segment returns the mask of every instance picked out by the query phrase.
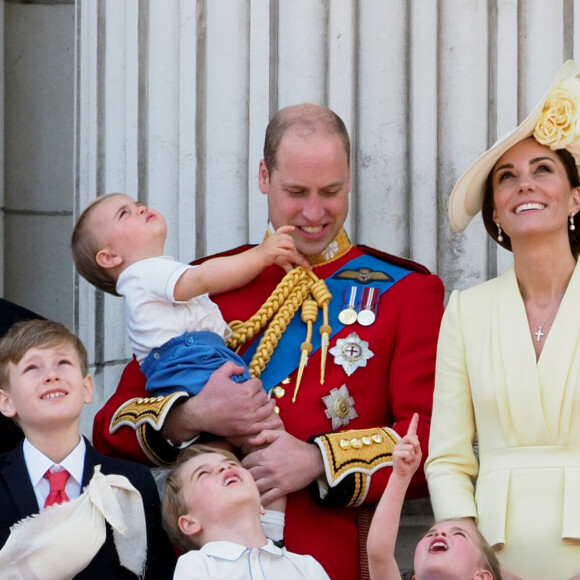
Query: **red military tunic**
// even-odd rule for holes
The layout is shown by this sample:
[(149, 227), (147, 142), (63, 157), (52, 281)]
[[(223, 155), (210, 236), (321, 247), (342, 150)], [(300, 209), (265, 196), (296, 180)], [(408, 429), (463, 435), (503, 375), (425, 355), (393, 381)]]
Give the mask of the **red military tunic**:
[[(330, 339), (329, 349), (353, 333), (368, 344), (366, 366), (357, 366), (350, 376), (329, 351), (324, 384), (320, 384), (320, 350), (313, 351), (305, 368), (296, 402), (292, 402), (297, 370), (290, 374), (290, 382), (284, 385), (286, 394), (277, 401), (285, 428), (290, 434), (304, 441), (323, 435), (316, 440), (325, 457), (326, 471), (330, 488), (323, 500), (318, 495), (316, 485), (289, 495), (286, 515), (285, 542), (289, 551), (312, 554), (323, 565), (332, 579), (354, 580), (360, 577), (359, 535), (356, 506), (377, 503), (391, 474), (390, 457), (393, 441), (385, 441), (387, 448), (370, 437), (388, 439), (388, 434), (376, 427), (392, 427), (401, 436), (405, 434), (414, 411), (420, 414), (418, 435), (426, 458), (431, 413), (437, 336), (443, 311), (443, 287), (440, 279), (417, 264), (361, 246), (344, 249), (347, 253), (312, 268), (319, 278), (328, 279), (352, 260), (365, 254), (372, 254), (387, 266), (394, 264), (412, 271), (380, 296), (374, 324), (367, 326), (356, 323), (344, 327)], [(174, 399), (149, 398), (137, 364), (134, 360), (127, 367), (116, 392), (95, 418), (94, 445), (103, 452), (151, 463), (171, 462), (174, 452), (151, 426), (159, 430)], [(260, 308), (285, 274), (281, 268), (272, 265), (246, 287), (211, 298), (217, 302), (226, 320), (246, 320)], [(345, 384), (354, 402), (354, 410), (358, 416), (336, 431), (356, 429), (362, 431), (326, 437), (333, 429), (322, 397)], [(407, 498), (426, 497), (427, 491), (423, 470), (419, 469), (411, 483)], [(286, 356), (295, 356), (297, 367), (300, 356), (299, 348)], [(330, 326), (340, 327), (339, 321), (330, 319)], [(283, 335), (277, 349), (285, 349)], [(125, 402), (134, 397), (139, 398), (127, 407)], [(342, 304), (344, 296), (332, 296)], [(117, 431), (111, 432), (110, 425), (116, 425)]]

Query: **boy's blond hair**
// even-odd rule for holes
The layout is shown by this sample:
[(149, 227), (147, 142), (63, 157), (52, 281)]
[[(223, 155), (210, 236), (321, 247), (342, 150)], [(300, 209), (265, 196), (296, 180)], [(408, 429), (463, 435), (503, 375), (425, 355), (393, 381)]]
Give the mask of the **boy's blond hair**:
[(73, 259), (78, 272), (84, 278), (90, 283), (97, 288), (112, 295), (119, 296), (116, 290), (116, 280), (112, 278), (110, 272), (103, 268), (97, 263), (96, 256), (99, 251), (104, 249), (98, 245), (95, 233), (90, 227), (90, 218), (95, 209), (105, 200), (115, 196), (124, 195), (120, 193), (110, 193), (99, 197), (86, 207), (79, 217), (74, 227), (71, 240), (71, 246)]
[(184, 535), (181, 531), (178, 524), (179, 517), (186, 514), (189, 510), (183, 492), (183, 484), (181, 476), (181, 468), (188, 461), (193, 458), (210, 453), (221, 455), (240, 464), (239, 460), (232, 452), (219, 448), (201, 444), (190, 446), (180, 452), (172, 470), (168, 473), (162, 504), (162, 520), (164, 528), (172, 542), (185, 552), (189, 551), (193, 548), (199, 548), (191, 537)]
[(62, 323), (48, 320), (27, 320), (14, 323), (0, 341), (0, 389), (10, 391), (8, 364), (11, 363), (17, 365), (29, 350), (35, 348), (49, 348), (65, 344), (73, 348), (78, 357), (83, 378), (88, 375), (88, 357), (86, 349), (81, 340)]

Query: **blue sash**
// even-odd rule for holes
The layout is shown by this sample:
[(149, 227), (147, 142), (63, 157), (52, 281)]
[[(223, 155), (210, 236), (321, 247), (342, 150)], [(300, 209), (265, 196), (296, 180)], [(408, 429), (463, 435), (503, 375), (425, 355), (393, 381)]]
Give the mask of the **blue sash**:
[[(344, 325), (339, 321), (338, 316), (343, 307), (342, 303), (345, 289), (355, 285), (364, 287), (368, 285), (378, 288), (380, 296), (412, 271), (384, 261), (369, 254), (365, 254), (350, 261), (328, 278), (324, 280), (332, 296), (329, 306), (329, 323), (332, 328), (331, 338), (343, 329)], [(301, 319), (300, 313), (296, 312), (281, 339), (271, 358), (261, 376), (264, 388), (268, 392), (297, 369), (300, 362), (301, 351), (300, 347), (306, 336), (306, 325)], [(351, 276), (350, 273), (356, 273), (363, 269), (386, 274), (385, 279), (377, 281), (373, 279), (363, 282), (359, 279)], [(321, 338), (319, 329), (323, 322), (322, 312), (321, 311), (313, 328), (312, 345), (313, 349), (310, 356), (321, 347)], [(252, 344), (242, 356), (248, 365), (259, 345), (260, 336)]]

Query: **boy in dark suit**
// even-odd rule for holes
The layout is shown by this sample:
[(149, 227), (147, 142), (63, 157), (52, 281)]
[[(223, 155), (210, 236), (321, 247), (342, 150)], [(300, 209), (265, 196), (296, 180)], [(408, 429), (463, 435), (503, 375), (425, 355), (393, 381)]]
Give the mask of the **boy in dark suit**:
[[(161, 527), (159, 499), (154, 481), (149, 471), (141, 465), (100, 455), (80, 434), (80, 417), (84, 404), (92, 402), (93, 382), (88, 372), (87, 353), (81, 341), (62, 324), (44, 320), (30, 320), (14, 324), (0, 342), (0, 413), (18, 422), (26, 438), (14, 451), (0, 455), (0, 552), (0, 568), (12, 578), (88, 578), (126, 579), (140, 577), (151, 579), (171, 578), (175, 562), (174, 552)], [(28, 517), (12, 530), (13, 525)]]

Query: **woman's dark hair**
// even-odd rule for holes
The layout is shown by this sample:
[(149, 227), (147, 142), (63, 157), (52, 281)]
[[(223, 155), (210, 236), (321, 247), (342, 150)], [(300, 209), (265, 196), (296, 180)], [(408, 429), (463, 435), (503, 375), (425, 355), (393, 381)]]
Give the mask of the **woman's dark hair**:
[[(485, 227), (488, 233), (499, 245), (512, 252), (511, 241), (508, 235), (504, 232), (502, 232), (503, 241), (498, 241), (498, 229), (496, 224), (493, 219), (493, 212), (494, 208), (493, 199), (493, 168), (487, 178), (485, 184), (482, 211), (482, 215)], [(580, 187), (580, 178), (574, 157), (567, 149), (558, 149), (554, 151), (562, 161), (572, 188), (576, 187)], [(568, 230), (569, 237), (572, 254), (576, 257), (580, 252), (580, 223), (575, 230)]]

